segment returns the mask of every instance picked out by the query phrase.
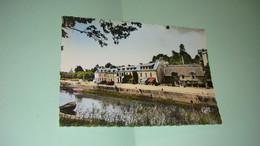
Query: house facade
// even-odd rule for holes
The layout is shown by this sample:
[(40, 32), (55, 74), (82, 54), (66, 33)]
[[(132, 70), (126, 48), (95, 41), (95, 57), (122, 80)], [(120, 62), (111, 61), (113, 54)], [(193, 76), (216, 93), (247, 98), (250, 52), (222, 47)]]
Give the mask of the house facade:
[(135, 65), (122, 66), (115, 68), (108, 68), (100, 67), (95, 71), (94, 76), (95, 81), (113, 81), (117, 83), (123, 83), (125, 77), (128, 76), (132, 76), (134, 70), (135, 71), (136, 71), (138, 75), (138, 83), (142, 83), (145, 79), (147, 80), (149, 79), (155, 82), (161, 83), (163, 80), (163, 75), (164, 75), (163, 71), (164, 65), (164, 61), (161, 60), (153, 63), (151, 63)]
[[(117, 83), (122, 83), (124, 82), (124, 78), (131, 78), (133, 71), (136, 71), (138, 76), (138, 83), (142, 84), (143, 83), (147, 84), (147, 82), (154, 83), (162, 83), (165, 81), (165, 77), (177, 77), (180, 82), (181, 80), (181, 83), (202, 83), (204, 78), (204, 72), (203, 67), (207, 66), (208, 65), (208, 61), (207, 50), (205, 49), (201, 49), (197, 51), (200, 58), (200, 63), (198, 64), (194, 64), (172, 65), (167, 65), (169, 64), (161, 59), (161, 58), (155, 62), (143, 64), (136, 65), (120, 66), (116, 68), (109, 68), (99, 67), (95, 73), (94, 72), (94, 77), (96, 81), (113, 81)], [(210, 81), (209, 78), (208, 81)]]
[(179, 78), (179, 82), (180, 81), (183, 83), (195, 82), (196, 83), (201, 83), (204, 76), (204, 74), (203, 70), (202, 65), (198, 64), (187, 64), (183, 65), (166, 65), (165, 68), (165, 76), (171, 77), (175, 76)]

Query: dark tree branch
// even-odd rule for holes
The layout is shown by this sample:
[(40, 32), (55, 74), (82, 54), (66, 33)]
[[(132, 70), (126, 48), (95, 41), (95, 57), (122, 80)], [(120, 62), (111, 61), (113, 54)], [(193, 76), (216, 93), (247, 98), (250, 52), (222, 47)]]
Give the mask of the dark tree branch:
[[(85, 33), (88, 37), (93, 39), (99, 43), (101, 47), (109, 45), (107, 43), (108, 37), (107, 39), (106, 35), (111, 33), (114, 44), (119, 44), (119, 40), (128, 38), (132, 32), (137, 30), (137, 28), (141, 28), (143, 24), (135, 22), (128, 23), (130, 22), (122, 22), (119, 24), (115, 25), (112, 21), (108, 20), (109, 21), (105, 20), (102, 19), (98, 21), (101, 28), (102, 28), (102, 32), (95, 27), (97, 26), (91, 25), (95, 19), (89, 18), (83, 18), (67, 16), (63, 16), (62, 31), (62, 37), (64, 38), (68, 38), (68, 34), (65, 29), (69, 29), (74, 30), (80, 33)], [(76, 23), (83, 24), (90, 24), (83, 30), (82, 30), (75, 28)]]

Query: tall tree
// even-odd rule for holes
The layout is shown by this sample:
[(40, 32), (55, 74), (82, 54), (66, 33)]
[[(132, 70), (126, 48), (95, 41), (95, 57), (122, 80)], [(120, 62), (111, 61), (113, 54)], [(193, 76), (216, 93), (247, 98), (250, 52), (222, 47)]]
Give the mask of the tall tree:
[(185, 52), (186, 52), (185, 49), (185, 48), (183, 44), (180, 44), (179, 49), (180, 47), (180, 52), (181, 54)]
[(163, 60), (167, 62), (169, 62), (169, 56), (168, 56), (165, 54), (159, 54), (155, 56), (153, 56), (152, 61), (153, 62), (155, 62), (161, 58)]
[(115, 68), (117, 67), (109, 62), (104, 66), (107, 68)]
[[(64, 16), (63, 18), (62, 25), (62, 37), (64, 38), (68, 38), (68, 30), (73, 30), (86, 35), (88, 37), (93, 39), (98, 42), (101, 47), (109, 45), (107, 43), (108, 39), (107, 35), (110, 34), (113, 40), (114, 44), (118, 44), (120, 39), (125, 39), (130, 36), (131, 32), (136, 31), (137, 29), (142, 27), (142, 24), (137, 22), (126, 22), (116, 23), (116, 24), (109, 20), (106, 20), (102, 19), (98, 20), (91, 18), (84, 18), (68, 16)], [(75, 27), (77, 25), (76, 24), (83, 24), (87, 26), (83, 29)], [(96, 26), (92, 24), (96, 21), (99, 25), (100, 26)], [(63, 51), (63, 46), (62, 49)]]
[(75, 73), (82, 71), (84, 71), (82, 67), (80, 66), (78, 66), (74, 69)]
[(198, 64), (200, 61), (200, 59), (199, 55), (197, 55), (193, 58), (195, 59), (192, 59), (192, 63), (194, 63)]

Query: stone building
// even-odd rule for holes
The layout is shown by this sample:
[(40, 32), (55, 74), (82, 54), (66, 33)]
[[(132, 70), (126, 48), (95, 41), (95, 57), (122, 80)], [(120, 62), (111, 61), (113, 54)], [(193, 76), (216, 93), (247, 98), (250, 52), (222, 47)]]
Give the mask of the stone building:
[(96, 81), (113, 81), (117, 83), (123, 83), (125, 77), (128, 76), (128, 77), (132, 75), (133, 71), (136, 71), (138, 75), (138, 83), (146, 83), (147, 85), (147, 82), (154, 83), (160, 83), (164, 82), (165, 77), (176, 77), (183, 83), (202, 83), (202, 81), (204, 77), (203, 65), (208, 63), (207, 54), (206, 50), (202, 49), (201, 51), (198, 51), (202, 63), (200, 64), (195, 64), (173, 65), (169, 65), (161, 59), (155, 62), (143, 64), (141, 63), (138, 65), (134, 65), (122, 66), (115, 68), (109, 68), (99, 67), (95, 73), (94, 72), (94, 77)]
[(122, 66), (115, 68), (109, 68), (99, 67), (95, 73), (94, 74), (95, 81), (113, 81), (118, 83), (122, 83), (126, 75), (132, 75), (132, 71), (136, 71), (138, 75), (138, 83), (140, 83), (146, 79), (147, 80), (149, 79), (155, 82), (161, 83), (163, 81), (164, 73), (164, 61), (160, 60), (159, 61), (152, 63), (142, 64), (138, 65), (134, 65)]
[(202, 62), (203, 66), (207, 66), (208, 64), (208, 58), (207, 49), (200, 49), (199, 51), (198, 49), (198, 54), (200, 58), (201, 64)]
[(184, 65), (166, 65), (165, 68), (165, 76), (171, 77), (169, 76), (177, 76), (182, 83), (188, 83), (192, 82), (201, 83), (204, 76), (204, 74), (202, 66), (199, 64), (188, 64)]

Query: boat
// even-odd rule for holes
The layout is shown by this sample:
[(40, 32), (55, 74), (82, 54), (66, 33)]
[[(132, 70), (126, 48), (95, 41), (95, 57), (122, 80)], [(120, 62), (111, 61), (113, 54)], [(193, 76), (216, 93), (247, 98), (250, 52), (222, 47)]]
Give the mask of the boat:
[(60, 108), (60, 112), (66, 113), (69, 114), (75, 114), (75, 112), (73, 111), (76, 107), (76, 102), (70, 102), (64, 105), (59, 107)]
[(60, 89), (63, 90), (67, 90), (70, 89), (66, 86), (60, 86)]
[(73, 88), (73, 91), (78, 92), (83, 92), (83, 89), (77, 88)]

